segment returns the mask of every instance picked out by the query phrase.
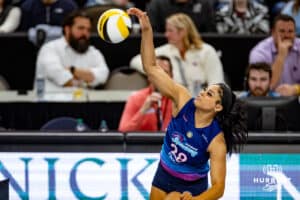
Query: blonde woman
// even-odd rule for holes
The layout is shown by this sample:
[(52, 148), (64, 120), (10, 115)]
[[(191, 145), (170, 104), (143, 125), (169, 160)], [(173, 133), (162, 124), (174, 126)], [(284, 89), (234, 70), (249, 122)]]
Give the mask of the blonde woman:
[[(199, 32), (198, 32), (194, 23), (188, 15), (182, 13), (178, 13), (168, 17), (166, 20), (166, 27), (165, 36), (168, 42), (165, 44), (156, 48), (155, 51), (156, 55), (164, 55), (170, 57), (173, 67), (173, 73), (175, 81), (186, 86), (193, 95), (197, 94), (203, 85), (208, 85), (219, 82), (224, 82), (223, 67), (215, 49), (210, 45), (204, 42), (201, 38)], [(130, 67), (131, 67), (143, 72), (143, 69), (140, 55), (136, 55), (130, 62)]]

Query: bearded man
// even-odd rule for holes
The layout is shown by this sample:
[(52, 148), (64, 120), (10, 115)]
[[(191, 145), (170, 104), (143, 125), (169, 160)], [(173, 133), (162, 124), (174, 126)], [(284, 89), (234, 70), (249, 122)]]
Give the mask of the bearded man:
[(109, 69), (104, 58), (104, 57), (100, 51), (94, 47), (90, 45), (91, 25), (91, 18), (88, 17), (87, 14), (81, 11), (75, 11), (67, 16), (64, 20), (62, 25), (63, 31), (63, 37), (50, 41), (42, 46), (38, 54), (36, 68), (36, 77), (45, 77), (45, 92), (57, 92), (66, 87), (93, 87), (106, 82), (109, 74)]

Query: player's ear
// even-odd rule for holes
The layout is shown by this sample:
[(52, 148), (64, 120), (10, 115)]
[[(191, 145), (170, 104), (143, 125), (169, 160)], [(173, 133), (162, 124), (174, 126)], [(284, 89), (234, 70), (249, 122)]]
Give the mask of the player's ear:
[(223, 109), (223, 105), (222, 107), (221, 103), (217, 103), (215, 107), (215, 112), (221, 112)]

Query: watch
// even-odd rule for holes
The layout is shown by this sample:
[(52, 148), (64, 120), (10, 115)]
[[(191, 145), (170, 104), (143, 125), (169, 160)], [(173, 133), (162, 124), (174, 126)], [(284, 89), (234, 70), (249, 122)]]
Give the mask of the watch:
[(75, 67), (73, 66), (70, 67), (70, 71), (74, 76), (75, 71)]

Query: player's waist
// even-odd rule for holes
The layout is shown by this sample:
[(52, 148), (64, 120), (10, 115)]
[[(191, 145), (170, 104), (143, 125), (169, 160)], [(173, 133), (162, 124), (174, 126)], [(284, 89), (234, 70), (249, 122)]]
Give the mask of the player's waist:
[(164, 170), (170, 174), (171, 175), (177, 178), (187, 181), (196, 181), (207, 176), (207, 173), (203, 174), (193, 173), (184, 173), (178, 172), (170, 168), (169, 168), (161, 159), (160, 164)]

